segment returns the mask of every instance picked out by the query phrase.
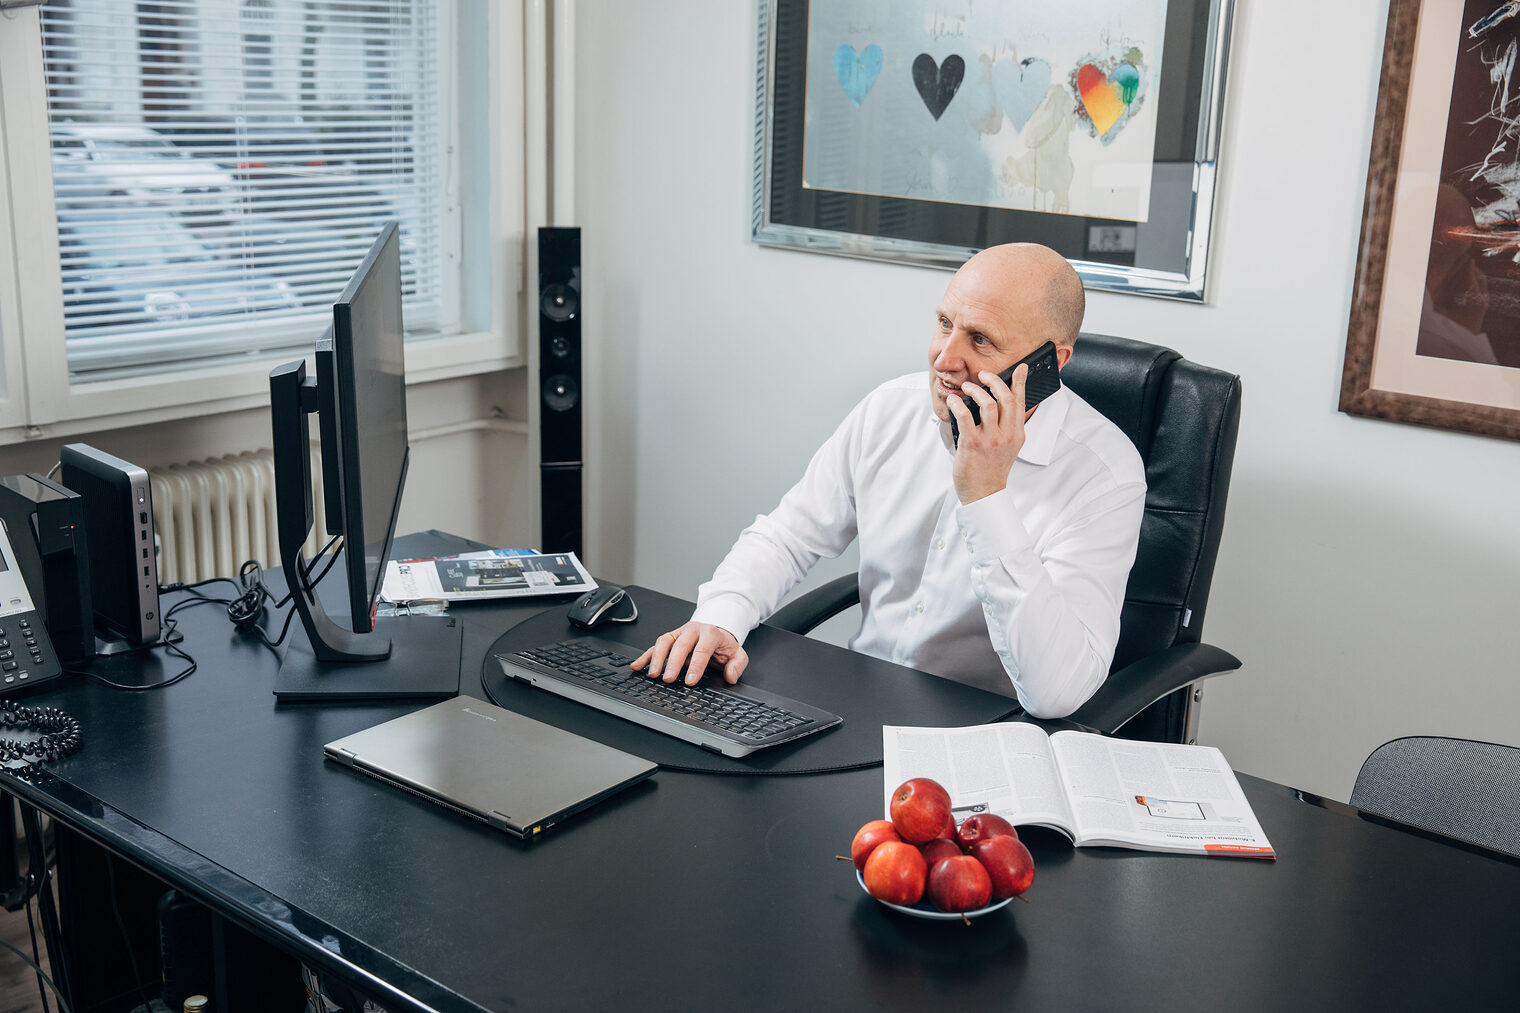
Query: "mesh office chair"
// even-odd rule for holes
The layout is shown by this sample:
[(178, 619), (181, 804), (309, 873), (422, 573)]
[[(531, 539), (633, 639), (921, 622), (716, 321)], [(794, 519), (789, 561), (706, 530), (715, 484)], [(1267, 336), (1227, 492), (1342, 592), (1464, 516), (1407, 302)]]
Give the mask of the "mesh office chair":
[[(1127, 586), (1119, 638), (1108, 680), (1070, 719), (1135, 739), (1181, 742), (1191, 739), (1197, 716), (1194, 682), (1241, 667), (1238, 658), (1199, 640), (1220, 539), (1239, 423), (1240, 377), (1188, 361), (1172, 350), (1134, 340), (1102, 335), (1083, 335), (1061, 377), (1063, 382), (1124, 431), (1138, 449), (1145, 466), (1148, 487), (1137, 555)], [(802, 634), (859, 601), (858, 578), (850, 575), (828, 583), (778, 610), (768, 624)]]
[(1520, 748), (1465, 739), (1413, 735), (1393, 740), (1372, 751), (1360, 770), (1350, 800), (1353, 806), (1390, 819), (1515, 856), (1520, 858)]

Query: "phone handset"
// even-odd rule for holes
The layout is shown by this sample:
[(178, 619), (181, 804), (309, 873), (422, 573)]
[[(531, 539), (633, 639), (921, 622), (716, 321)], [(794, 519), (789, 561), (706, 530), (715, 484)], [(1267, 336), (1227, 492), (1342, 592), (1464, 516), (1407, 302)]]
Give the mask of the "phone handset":
[[(1060, 389), (1059, 364), (1056, 345), (1048, 340), (1028, 355), (1014, 363), (998, 375), (1005, 385), (1011, 385), (1014, 372), (1019, 365), (1029, 365), (1025, 386), (1025, 410), (1032, 408)], [(973, 397), (962, 396), (965, 403), (971, 414), (973, 425), (980, 425), (980, 406)], [(958, 446), (959, 428), (953, 412), (950, 417), (953, 444)]]
[(32, 590), (27, 586), (4, 523), (0, 521), (0, 695), (15, 692), (60, 675), (62, 670), (41, 615), (34, 602)]

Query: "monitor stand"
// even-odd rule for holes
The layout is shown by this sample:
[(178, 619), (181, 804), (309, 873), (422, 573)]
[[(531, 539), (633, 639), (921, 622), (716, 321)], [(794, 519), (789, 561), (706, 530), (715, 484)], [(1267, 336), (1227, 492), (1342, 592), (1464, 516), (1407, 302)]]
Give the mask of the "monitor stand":
[(452, 698), (459, 693), (463, 628), (455, 616), (392, 616), (375, 618), (373, 640), (390, 639), (391, 655), (383, 661), (344, 662), (318, 661), (303, 624), (292, 624), (273, 691), (280, 702), (413, 699), (419, 700)]

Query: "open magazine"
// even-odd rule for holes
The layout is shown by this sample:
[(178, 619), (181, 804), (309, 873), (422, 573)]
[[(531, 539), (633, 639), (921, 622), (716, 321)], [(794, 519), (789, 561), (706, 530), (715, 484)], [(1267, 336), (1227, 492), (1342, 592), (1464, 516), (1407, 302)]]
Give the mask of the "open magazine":
[(1068, 835), (1076, 845), (1116, 846), (1152, 851), (1269, 858), (1276, 856), (1225, 758), (1217, 748), (1130, 741), (1075, 731), (1046, 732), (1034, 724), (1013, 722), (956, 728), (884, 727), (884, 806), (900, 783), (914, 777), (932, 777), (948, 790), (957, 822), (974, 812), (991, 811), (1013, 824), (1046, 826)]
[(449, 602), (581, 593), (595, 588), (597, 584), (574, 553), (522, 554), (507, 550), (487, 550), (443, 557), (388, 561), (380, 596), (393, 604), (440, 598)]

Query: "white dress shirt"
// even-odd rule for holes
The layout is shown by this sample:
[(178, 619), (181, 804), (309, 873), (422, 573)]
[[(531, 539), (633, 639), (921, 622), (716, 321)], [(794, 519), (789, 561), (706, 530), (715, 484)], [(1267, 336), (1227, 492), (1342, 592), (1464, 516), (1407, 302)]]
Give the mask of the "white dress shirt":
[(858, 537), (863, 619), (849, 646), (868, 654), (1017, 698), (1027, 712), (1038, 717), (1065, 717), (1087, 700), (1106, 678), (1117, 639), (1124, 591), (1136, 550), (1146, 491), (1142, 461), (1126, 435), (1064, 386), (1040, 405), (1026, 425), (1026, 439), (1003, 491), (962, 506), (953, 487), (950, 429), (933, 415), (927, 372), (885, 382), (857, 405), (811, 461), (804, 475), (772, 512), (748, 527), (699, 593), (694, 619), (726, 628), (742, 641), (751, 629), (771, 613), (818, 559), (837, 556)]

